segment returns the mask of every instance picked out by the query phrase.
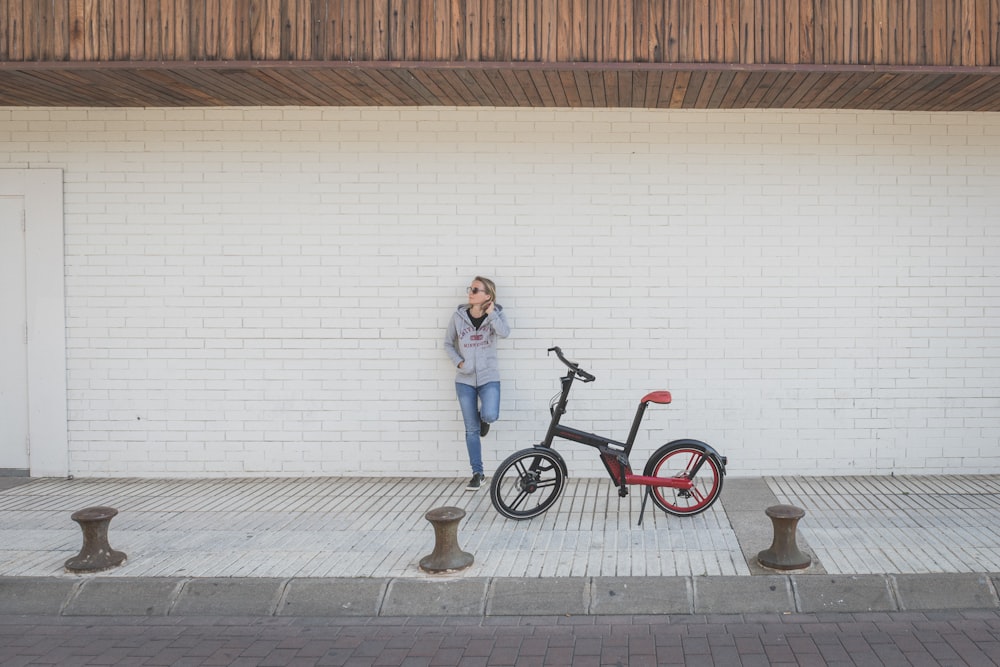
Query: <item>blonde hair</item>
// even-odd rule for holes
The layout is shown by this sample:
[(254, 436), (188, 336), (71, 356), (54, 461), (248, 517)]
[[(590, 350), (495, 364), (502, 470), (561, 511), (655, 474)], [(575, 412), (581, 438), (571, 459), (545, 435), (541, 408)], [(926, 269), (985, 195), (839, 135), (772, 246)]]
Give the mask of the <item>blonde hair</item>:
[(477, 276), (473, 279), (473, 283), (477, 281), (483, 284), (485, 290), (491, 301), (496, 302), (496, 284), (491, 280), (481, 276)]

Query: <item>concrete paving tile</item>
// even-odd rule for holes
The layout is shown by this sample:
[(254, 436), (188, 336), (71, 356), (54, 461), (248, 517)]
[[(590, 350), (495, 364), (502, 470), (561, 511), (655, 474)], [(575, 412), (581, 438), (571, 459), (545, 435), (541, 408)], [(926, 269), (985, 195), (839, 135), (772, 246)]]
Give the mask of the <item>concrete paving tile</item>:
[(80, 581), (74, 578), (20, 577), (1, 577), (0, 582), (0, 614), (27, 615), (58, 615)]
[(693, 612), (692, 592), (690, 588), (690, 579), (683, 577), (594, 577), (592, 581), (592, 598), (590, 610), (591, 614), (688, 614)]
[(160, 616), (167, 615), (171, 603), (181, 583), (181, 579), (159, 578), (92, 578), (84, 581), (77, 593), (65, 608), (65, 615), (117, 615)]
[(707, 614), (728, 613), (784, 612), (796, 611), (789, 578), (779, 575), (763, 575), (754, 577), (693, 577), (694, 612)]
[(277, 613), (282, 616), (313, 616), (318, 617), (341, 616), (377, 616), (389, 583), (389, 579), (347, 578), (308, 578), (293, 580), (289, 582), (283, 601)]
[(591, 582), (590, 578), (578, 578), (567, 577), (546, 579), (536, 578), (513, 578), (493, 579), (486, 611), (486, 615), (497, 616), (503, 615), (520, 616), (560, 614), (581, 615), (589, 613)]
[(892, 577), (900, 604), (900, 609), (907, 610), (911, 609), (932, 610), (998, 608), (997, 594), (990, 576), (983, 574), (925, 574), (921, 575), (897, 574)]
[(898, 606), (887, 578), (881, 575), (795, 575), (791, 577), (799, 612), (859, 612), (896, 610)]
[(380, 612), (381, 616), (421, 616), (440, 615), (455, 616), (474, 615), (478, 616), (484, 613), (489, 580), (482, 578), (438, 580), (395, 579), (389, 583)]
[(206, 578), (186, 581), (170, 611), (172, 615), (268, 616), (275, 610), (286, 581), (278, 579), (234, 579)]

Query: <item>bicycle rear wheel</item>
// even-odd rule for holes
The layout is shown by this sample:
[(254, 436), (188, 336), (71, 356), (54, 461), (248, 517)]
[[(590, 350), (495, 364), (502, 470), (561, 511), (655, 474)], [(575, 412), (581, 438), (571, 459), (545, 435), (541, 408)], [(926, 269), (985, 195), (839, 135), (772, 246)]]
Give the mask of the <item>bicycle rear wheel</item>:
[(509, 518), (519, 520), (532, 518), (541, 514), (557, 501), (564, 487), (565, 476), (561, 462), (556, 454), (540, 447), (535, 447), (515, 452), (502, 463), (493, 477), (490, 488), (491, 501), (498, 512)]
[(719, 461), (698, 441), (687, 440), (668, 443), (655, 452), (648, 461), (643, 475), (665, 478), (688, 478), (694, 483), (691, 489), (679, 489), (668, 487), (650, 487), (651, 495), (655, 504), (669, 514), (680, 516), (695, 515), (708, 509), (718, 498), (722, 489), (724, 472)]

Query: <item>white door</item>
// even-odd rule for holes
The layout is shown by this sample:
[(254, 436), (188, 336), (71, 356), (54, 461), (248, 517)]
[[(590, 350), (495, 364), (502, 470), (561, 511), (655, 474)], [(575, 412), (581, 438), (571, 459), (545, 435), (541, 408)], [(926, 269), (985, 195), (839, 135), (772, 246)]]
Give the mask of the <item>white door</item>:
[(23, 197), (0, 197), (0, 471), (25, 470), (29, 468), (28, 441), (26, 275), (25, 253), (24, 202)]

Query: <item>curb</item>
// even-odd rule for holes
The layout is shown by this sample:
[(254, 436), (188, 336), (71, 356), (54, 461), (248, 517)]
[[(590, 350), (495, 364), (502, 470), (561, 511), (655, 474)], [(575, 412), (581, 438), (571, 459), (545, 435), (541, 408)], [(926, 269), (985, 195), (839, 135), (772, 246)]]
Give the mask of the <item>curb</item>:
[(373, 579), (351, 578), (224, 578), (0, 577), (0, 615), (71, 616), (247, 616), (313, 617), (666, 615), (776, 613), (927, 611), (963, 609), (1000, 609), (1000, 573), (969, 573), (961, 574), (905, 574), (865, 575), (775, 574), (747, 577), (625, 577)]

